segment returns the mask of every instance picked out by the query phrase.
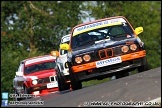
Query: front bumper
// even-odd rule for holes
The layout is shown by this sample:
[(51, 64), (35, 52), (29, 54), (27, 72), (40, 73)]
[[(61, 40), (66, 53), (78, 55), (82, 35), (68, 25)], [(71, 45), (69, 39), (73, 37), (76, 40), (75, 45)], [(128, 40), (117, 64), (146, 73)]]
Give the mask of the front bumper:
[(93, 70), (91, 72), (85, 71), (80, 72), (76, 73), (75, 74), (77, 78), (78, 81), (85, 81), (90, 79), (94, 79), (100, 77), (104, 77), (104, 78), (113, 76), (114, 74), (120, 71), (120, 72), (124, 72), (122, 71), (127, 70), (129, 72), (131, 70), (133, 70), (138, 67), (143, 65), (142, 61), (144, 60), (142, 59), (135, 59), (137, 60), (126, 61), (119, 64), (112, 65), (108, 66), (95, 69), (91, 69)]
[(57, 90), (59, 88), (57, 87), (47, 88), (47, 84), (40, 84), (38, 85), (34, 85), (28, 88), (28, 89), (30, 92), (39, 91), (41, 92), (43, 90)]
[[(144, 59), (146, 57), (146, 53), (144, 50), (142, 51), (137, 52), (124, 55), (120, 56), (121, 58), (121, 62), (119, 63), (114, 64), (110, 65), (108, 65), (100, 67), (97, 68), (96, 63), (94, 65), (90, 65), (90, 63), (84, 64), (83, 63), (82, 67), (77, 67), (81, 69), (75, 70), (76, 66), (73, 71), (74, 71), (76, 78), (76, 80), (81, 81), (86, 81), (91, 79), (95, 79), (99, 77), (104, 77), (102, 78), (110, 77), (114, 75), (118, 72), (128, 71), (128, 72), (133, 70), (145, 64)], [(86, 68), (81, 68), (83, 67), (84, 67)]]
[[(136, 52), (123, 55), (119, 56), (121, 57), (121, 60), (122, 62), (136, 59), (141, 58), (146, 56), (146, 52), (147, 51), (144, 50)], [(80, 65), (74, 66), (72, 68), (73, 72), (76, 73), (83, 71), (92, 69), (97, 68), (96, 63), (97, 62), (99, 61), (94, 61), (96, 62), (92, 62)]]

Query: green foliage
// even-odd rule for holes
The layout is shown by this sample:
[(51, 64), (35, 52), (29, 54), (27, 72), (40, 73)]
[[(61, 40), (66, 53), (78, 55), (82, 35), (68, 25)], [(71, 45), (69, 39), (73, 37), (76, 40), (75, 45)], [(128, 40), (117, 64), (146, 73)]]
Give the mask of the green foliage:
[(102, 80), (94, 80), (86, 81), (82, 82), (82, 86), (84, 87), (98, 84), (109, 81), (112, 79), (110, 78), (105, 78)]
[(15, 73), (21, 60), (32, 57), (46, 54), (50, 54), (51, 51), (57, 49), (58, 40), (64, 35), (65, 35), (71, 32), (72, 27), (78, 24), (81, 20), (80, 14), (80, 9), (79, 5), (83, 2), (79, 1), (74, 2), (72, 1), (69, 2), (65, 1), (59, 1), (61, 2), (55, 1), (2, 1), (1, 4), (1, 35), (2, 33), (1, 40), (1, 76), (2, 74), (1, 80), (1, 84), (2, 92), (6, 91), (7, 92), (12, 93), (12, 83), (14, 76), (15, 78)]

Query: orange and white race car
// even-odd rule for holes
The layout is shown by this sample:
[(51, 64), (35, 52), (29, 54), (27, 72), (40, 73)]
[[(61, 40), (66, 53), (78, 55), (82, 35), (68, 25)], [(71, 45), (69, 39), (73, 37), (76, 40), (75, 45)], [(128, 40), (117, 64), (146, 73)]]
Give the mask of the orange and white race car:
[(67, 57), (67, 61), (69, 69), (71, 84), (72, 89), (74, 90), (82, 88), (82, 81), (85, 81), (93, 79), (102, 79), (106, 77), (111, 77), (115, 75), (117, 78), (122, 77), (128, 75), (128, 72), (132, 71), (136, 69), (140, 72), (145, 71), (149, 69), (148, 66), (146, 55), (146, 51), (144, 46), (144, 42), (142, 42), (138, 35), (143, 32), (143, 27), (138, 27), (134, 29), (130, 23), (125, 17), (121, 16), (117, 16), (115, 17), (111, 17), (94, 21), (78, 25), (73, 28), (71, 34), (70, 43), (68, 44), (65, 43), (60, 45), (60, 49), (64, 50), (68, 50)]
[[(55, 60), (56, 59), (54, 56), (48, 55), (43, 55), (45, 56), (40, 56), (27, 59), (21, 61), (19, 66), (14, 79), (13, 80), (13, 85), (14, 93), (18, 95), (14, 97), (16, 100), (20, 100), (22, 95), (22, 94), (31, 94), (38, 95), (42, 93), (43, 92), (51, 92), (56, 91), (58, 90), (58, 86), (55, 68), (56, 63)], [(19, 96), (20, 98), (16, 97)]]

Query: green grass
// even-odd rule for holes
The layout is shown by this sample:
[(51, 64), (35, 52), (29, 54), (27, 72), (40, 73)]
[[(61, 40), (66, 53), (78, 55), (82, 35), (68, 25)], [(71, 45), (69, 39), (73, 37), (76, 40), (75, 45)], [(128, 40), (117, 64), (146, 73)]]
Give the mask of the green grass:
[(137, 71), (137, 69), (133, 71), (132, 70), (131, 75), (139, 73)]
[(82, 82), (82, 85), (83, 87), (88, 86), (99, 84), (105, 82), (110, 81), (112, 79), (110, 78), (106, 78), (102, 80), (94, 80), (86, 81)]
[[(111, 79), (111, 77), (107, 78), (106, 78), (102, 80), (94, 80), (86, 81), (82, 82), (82, 85), (83, 87), (88, 86), (99, 84), (105, 82), (112, 80)], [(137, 70), (135, 70), (131, 72), (130, 75), (137, 74)]]

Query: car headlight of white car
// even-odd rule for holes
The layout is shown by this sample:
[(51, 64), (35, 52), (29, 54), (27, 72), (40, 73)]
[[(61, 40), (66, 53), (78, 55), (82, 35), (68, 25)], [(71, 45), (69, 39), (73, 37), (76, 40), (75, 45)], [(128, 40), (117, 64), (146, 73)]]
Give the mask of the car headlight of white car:
[(38, 81), (35, 79), (36, 80), (32, 80), (32, 84), (34, 85), (38, 84)]

